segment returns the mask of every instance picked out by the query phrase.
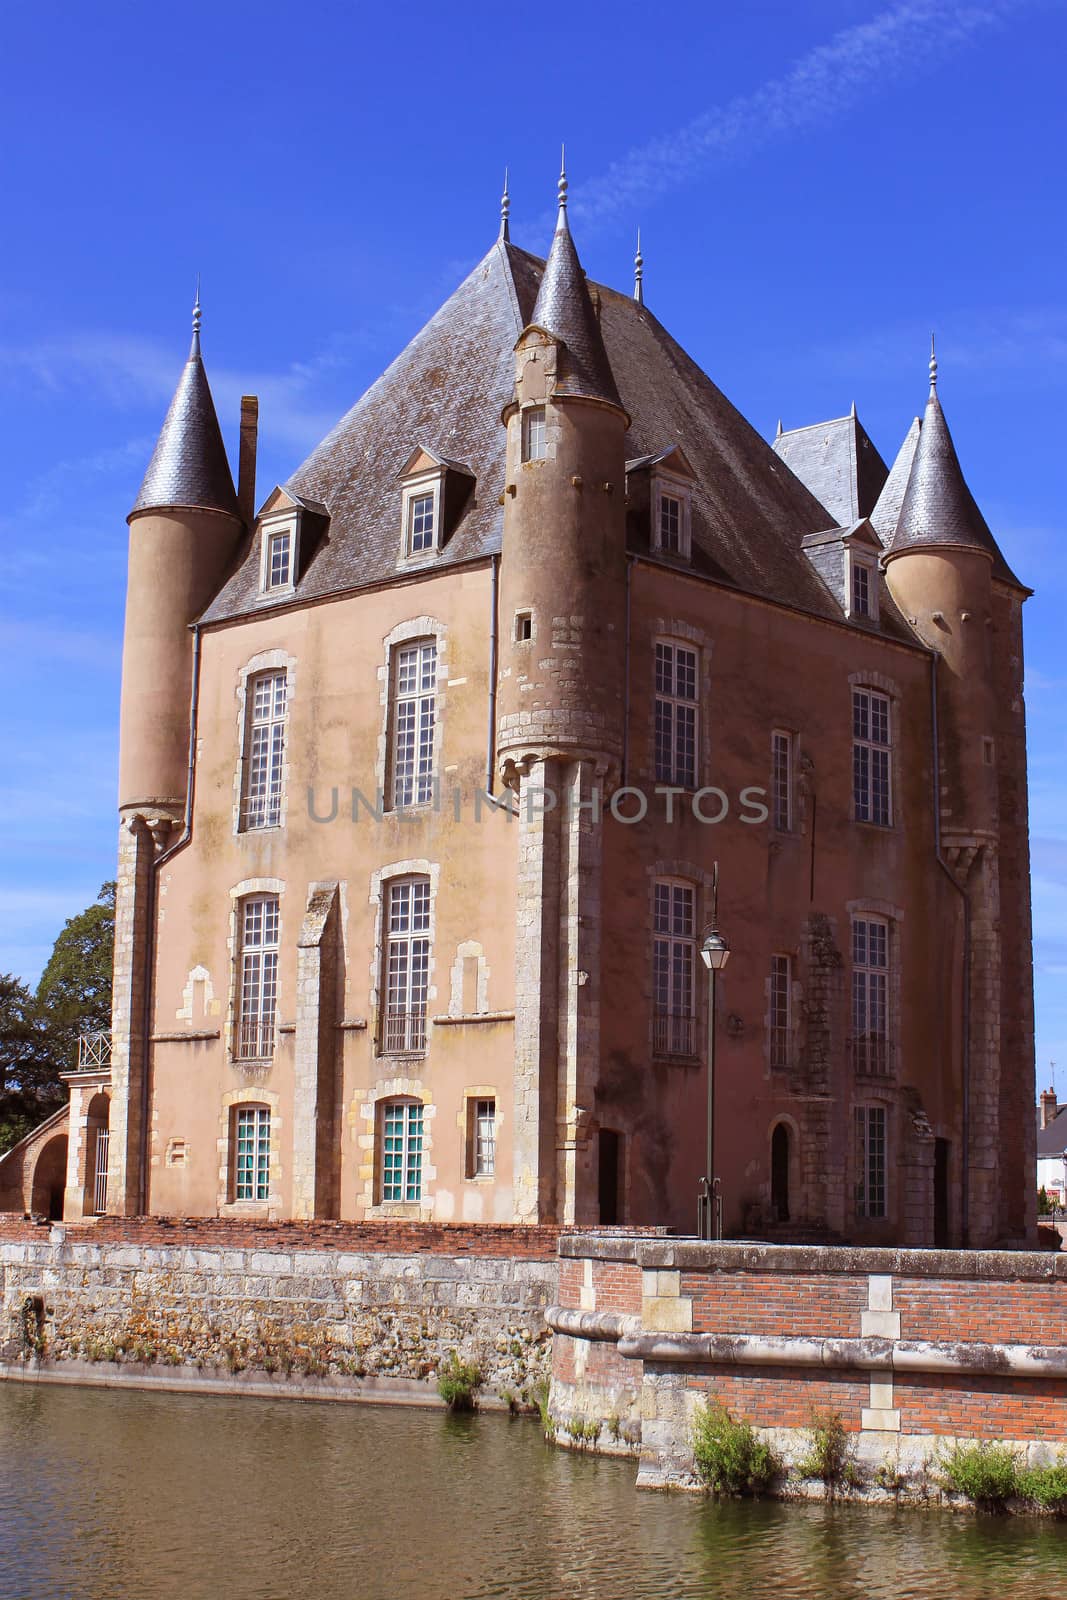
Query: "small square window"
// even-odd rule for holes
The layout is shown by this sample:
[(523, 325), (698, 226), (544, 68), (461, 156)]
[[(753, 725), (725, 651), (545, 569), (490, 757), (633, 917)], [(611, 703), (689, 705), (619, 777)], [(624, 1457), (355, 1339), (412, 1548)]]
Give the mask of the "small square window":
[(515, 622), (515, 642), (526, 642), (532, 640), (533, 634), (533, 626), (532, 613), (528, 611), (516, 613)]
[(522, 421), (522, 460), (526, 462), (545, 459), (547, 452), (546, 423), (545, 407), (533, 407), (523, 412)]
[(408, 521), (408, 545), (409, 553), (414, 554), (433, 548), (435, 535), (434, 494), (414, 495), (409, 502)]

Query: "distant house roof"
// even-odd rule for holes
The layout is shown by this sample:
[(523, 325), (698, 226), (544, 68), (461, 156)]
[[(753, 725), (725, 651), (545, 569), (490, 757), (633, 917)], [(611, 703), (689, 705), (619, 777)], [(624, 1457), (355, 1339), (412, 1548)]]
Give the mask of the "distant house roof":
[(1039, 1127), (1037, 1137), (1037, 1157), (1057, 1157), (1062, 1155), (1067, 1148), (1067, 1106), (1061, 1107), (1055, 1118), (1043, 1129)]

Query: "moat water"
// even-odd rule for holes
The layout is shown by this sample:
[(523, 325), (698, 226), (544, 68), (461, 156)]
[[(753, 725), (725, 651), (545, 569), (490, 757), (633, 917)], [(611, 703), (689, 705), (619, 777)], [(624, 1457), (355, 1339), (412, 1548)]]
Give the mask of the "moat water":
[(702, 1498), (635, 1491), (633, 1464), (558, 1451), (544, 1443), (535, 1421), (492, 1415), (458, 1419), (432, 1410), (0, 1384), (0, 1600), (376, 1600), (462, 1600), (512, 1596), (528, 1600), (705, 1600), (993, 1600), (1067, 1600), (1067, 1528), (1039, 1519), (980, 1519), (946, 1513), (771, 1503), (713, 1503)]

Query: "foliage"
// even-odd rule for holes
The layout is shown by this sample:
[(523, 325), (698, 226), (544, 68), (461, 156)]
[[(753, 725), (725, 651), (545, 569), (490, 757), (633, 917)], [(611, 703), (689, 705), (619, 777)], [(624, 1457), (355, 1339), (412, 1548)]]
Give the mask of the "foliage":
[(734, 1419), (724, 1406), (709, 1404), (698, 1409), (694, 1418), (692, 1436), (696, 1468), (701, 1479), (716, 1493), (738, 1495), (760, 1493), (780, 1469), (780, 1464), (770, 1447), (760, 1438), (750, 1423)]
[(555, 1438), (556, 1426), (549, 1409), (550, 1387), (548, 1379), (542, 1379), (532, 1388), (532, 1398), (537, 1407), (540, 1417), (542, 1428), (546, 1438), (551, 1441)]
[(104, 883), (95, 904), (68, 921), (58, 937), (35, 994), (14, 975), (0, 975), (0, 1154), (7, 1150), (55, 1111), (65, 1099), (59, 1075), (76, 1067), (79, 1032), (110, 1029), (115, 884)]
[(474, 1392), (481, 1382), (481, 1373), (476, 1365), (461, 1362), (456, 1351), (452, 1350), (448, 1360), (442, 1364), (438, 1372), (437, 1385), (438, 1393), (451, 1411), (469, 1411), (475, 1408)]
[(1061, 1458), (1056, 1464), (1022, 1470), (1018, 1473), (1017, 1482), (1018, 1493), (1044, 1509), (1054, 1511), (1060, 1514), (1067, 1514), (1067, 1459)]
[(809, 1417), (807, 1454), (798, 1464), (797, 1469), (801, 1477), (821, 1479), (829, 1490), (841, 1482), (852, 1483), (857, 1476), (851, 1457), (851, 1444), (839, 1412), (813, 1408)]
[(955, 1444), (938, 1461), (941, 1486), (971, 1499), (979, 1506), (986, 1509), (1000, 1509), (1019, 1489), (1018, 1463), (1016, 1453), (1007, 1445), (990, 1442), (978, 1442), (973, 1444)]
[(1053, 1205), (1051, 1200), (1043, 1183), (1038, 1190), (1038, 1214), (1042, 1216), (1047, 1216), (1053, 1214)]
[(599, 1436), (601, 1429), (601, 1423), (595, 1419), (585, 1419), (575, 1413), (567, 1422), (565, 1426), (567, 1434), (579, 1445), (595, 1443)]

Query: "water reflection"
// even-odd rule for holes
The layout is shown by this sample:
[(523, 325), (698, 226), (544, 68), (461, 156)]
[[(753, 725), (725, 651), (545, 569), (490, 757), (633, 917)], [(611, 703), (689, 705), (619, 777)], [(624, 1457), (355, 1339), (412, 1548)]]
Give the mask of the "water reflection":
[(542, 1443), (535, 1423), (498, 1417), (462, 1418), (415, 1410), (48, 1388), (0, 1384), (0, 1600), (286, 1600), (309, 1593), (321, 1600), (481, 1600), (500, 1596), (536, 1600), (764, 1600), (992, 1600), (1065, 1600), (1067, 1581), (1063, 1524), (1033, 1520), (983, 1520), (945, 1514), (802, 1505), (727, 1503), (635, 1492), (632, 1465), (555, 1451)]

